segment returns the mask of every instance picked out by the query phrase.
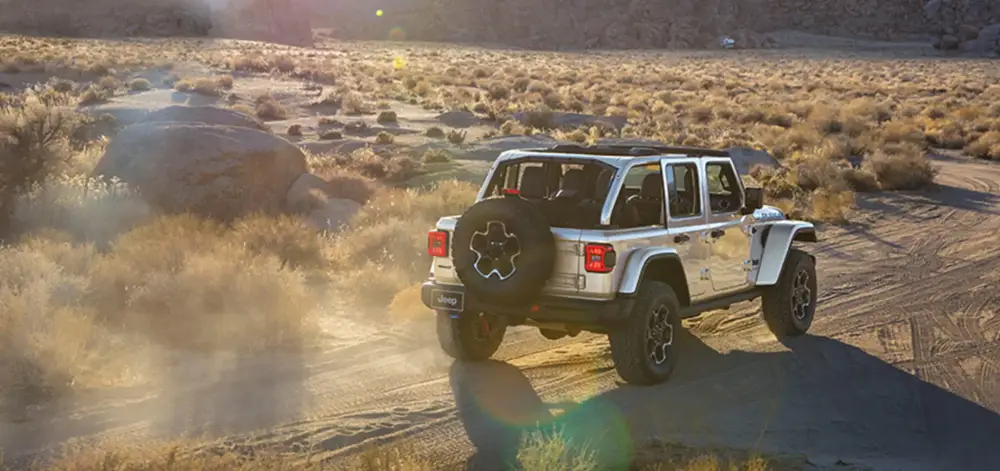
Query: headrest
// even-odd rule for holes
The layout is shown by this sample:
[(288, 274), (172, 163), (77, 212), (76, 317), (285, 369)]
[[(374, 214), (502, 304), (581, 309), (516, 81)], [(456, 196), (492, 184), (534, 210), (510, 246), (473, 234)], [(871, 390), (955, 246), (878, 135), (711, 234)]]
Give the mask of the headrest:
[(595, 195), (594, 199), (600, 201), (605, 199), (610, 190), (610, 186), (613, 175), (613, 171), (605, 169), (598, 175), (595, 186)]
[(533, 166), (524, 169), (521, 179), (519, 191), (521, 196), (528, 198), (544, 198), (546, 195), (546, 181), (544, 168)]
[(662, 174), (658, 172), (656, 173), (652, 173), (645, 176), (642, 182), (640, 192), (640, 196), (645, 199), (657, 199), (662, 200), (664, 195), (663, 186)]
[(571, 169), (564, 174), (559, 192), (556, 194), (556, 198), (573, 198), (579, 196), (585, 182), (585, 172), (581, 169)]

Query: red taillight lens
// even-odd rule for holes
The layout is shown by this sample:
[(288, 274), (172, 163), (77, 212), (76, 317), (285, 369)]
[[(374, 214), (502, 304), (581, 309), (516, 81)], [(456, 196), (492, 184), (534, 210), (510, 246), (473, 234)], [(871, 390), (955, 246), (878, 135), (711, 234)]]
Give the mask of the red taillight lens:
[(607, 273), (612, 271), (616, 263), (616, 253), (613, 246), (605, 244), (587, 244), (585, 247), (585, 270), (588, 272)]
[(448, 257), (448, 233), (443, 231), (430, 231), (428, 234), (428, 254), (433, 257)]

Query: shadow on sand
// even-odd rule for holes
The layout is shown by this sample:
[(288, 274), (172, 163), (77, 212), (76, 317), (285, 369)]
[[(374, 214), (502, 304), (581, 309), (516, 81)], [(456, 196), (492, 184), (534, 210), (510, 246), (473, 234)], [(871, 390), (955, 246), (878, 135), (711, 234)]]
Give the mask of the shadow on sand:
[(1000, 469), (1000, 415), (920, 379), (854, 347), (828, 338), (809, 335), (786, 343), (790, 351), (773, 353), (717, 352), (686, 332), (681, 343), (683, 358), (670, 381), (654, 387), (623, 386), (590, 398), (555, 418), (525, 375), (514, 365), (497, 361), (476, 364), (455, 362), (450, 370), (451, 382), (461, 420), (476, 451), (468, 469), (502, 469), (514, 460), (522, 432), (535, 429), (541, 423), (543, 430), (556, 426), (577, 443), (590, 442), (600, 458), (602, 469), (627, 469), (637, 449), (652, 439), (698, 446), (723, 446), (758, 450), (764, 452), (806, 454), (814, 464), (849, 463), (880, 469), (952, 469), (979, 470)]

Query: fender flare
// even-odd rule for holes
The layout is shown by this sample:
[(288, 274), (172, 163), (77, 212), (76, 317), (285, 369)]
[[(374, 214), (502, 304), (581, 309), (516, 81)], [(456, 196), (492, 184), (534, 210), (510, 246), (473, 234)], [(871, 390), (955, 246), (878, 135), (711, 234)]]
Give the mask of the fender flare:
[(777, 283), (789, 251), (794, 240), (809, 242), (817, 242), (815, 228), (812, 223), (797, 221), (782, 221), (771, 225), (767, 229), (767, 234), (759, 269), (755, 281), (755, 286), (773, 286)]
[(671, 258), (676, 260), (681, 263), (680, 257), (676, 249), (669, 247), (645, 247), (632, 251), (628, 257), (619, 286), (618, 293), (625, 295), (631, 295), (636, 293), (641, 282), (650, 263), (658, 259)]

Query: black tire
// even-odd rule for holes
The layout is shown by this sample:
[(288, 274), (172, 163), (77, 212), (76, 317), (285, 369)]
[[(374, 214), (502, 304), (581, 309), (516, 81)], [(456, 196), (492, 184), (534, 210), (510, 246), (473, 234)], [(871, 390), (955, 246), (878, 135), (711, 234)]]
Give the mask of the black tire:
[(769, 329), (778, 339), (804, 335), (810, 327), (815, 313), (818, 292), (814, 259), (807, 253), (797, 249), (790, 249), (777, 284), (766, 289), (762, 295), (762, 315)]
[[(660, 383), (668, 379), (677, 364), (677, 340), (682, 326), (679, 314), (679, 301), (672, 287), (665, 283), (653, 281), (643, 281), (639, 288), (637, 298), (632, 311), (624, 322), (612, 330), (609, 335), (613, 361), (620, 377), (628, 383), (640, 385), (650, 385)], [(664, 334), (670, 334), (670, 342), (660, 351), (655, 352), (658, 358), (654, 358), (655, 343), (649, 337), (656, 334), (654, 317), (664, 316), (661, 328), (669, 326), (669, 331), (661, 330)]]
[[(456, 319), (451, 317), (448, 313), (438, 312), (436, 329), (439, 343), (445, 353), (457, 360), (480, 361), (489, 359), (499, 348), (503, 340), (506, 329), (506, 319), (502, 316), (464, 313)], [(483, 325), (484, 319), (489, 325), (487, 331), (483, 332)]]
[[(515, 196), (502, 196), (484, 199), (472, 206), (464, 213), (456, 224), (452, 245), (454, 265), (458, 277), (470, 293), (479, 300), (489, 303), (508, 306), (528, 304), (536, 298), (553, 273), (556, 254), (555, 240), (550, 227), (540, 210), (527, 201)], [(482, 251), (483, 257), (473, 249), (473, 244)], [(495, 249), (496, 253), (490, 254), (485, 251)], [(500, 245), (488, 246), (492, 241)]]

